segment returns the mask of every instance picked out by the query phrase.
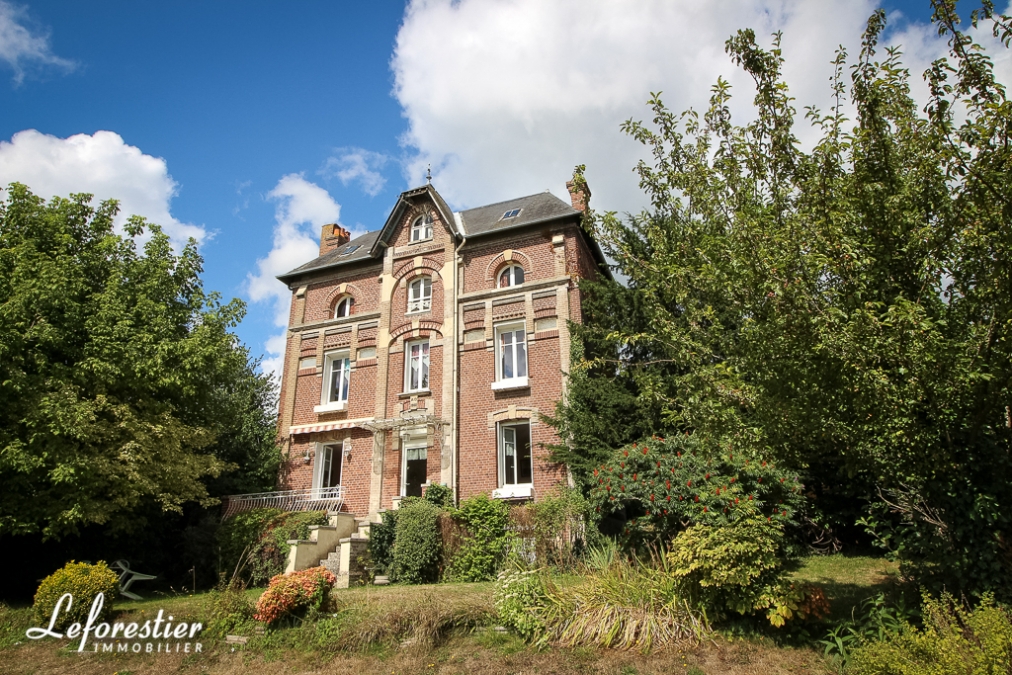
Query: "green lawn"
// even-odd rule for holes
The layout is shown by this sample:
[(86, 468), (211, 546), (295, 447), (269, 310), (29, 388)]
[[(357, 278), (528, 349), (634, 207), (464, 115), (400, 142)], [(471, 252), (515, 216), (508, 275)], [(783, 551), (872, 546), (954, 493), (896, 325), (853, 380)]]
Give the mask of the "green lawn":
[[(6, 664), (1, 670), (15, 674), (75, 672), (82, 675), (200, 673), (347, 673), (357, 675), (417, 673), (506, 675), (523, 672), (550, 672), (566, 675), (673, 673), (683, 674), (830, 673), (829, 668), (817, 649), (780, 647), (765, 639), (740, 640), (716, 637), (712, 642), (643, 654), (584, 648), (537, 651), (512, 634), (497, 631), (492, 605), (493, 583), (414, 586), (365, 586), (334, 591), (332, 612), (300, 626), (250, 636), (248, 646), (235, 648), (220, 639), (209, 640), (205, 653), (198, 655), (167, 655), (102, 654), (82, 655), (63, 650), (52, 640), (36, 642), (23, 639), (31, 609), (0, 608), (0, 657)], [(835, 556), (805, 558), (791, 574), (795, 580), (820, 584), (831, 600), (833, 618), (844, 618), (865, 598), (884, 590), (897, 575), (896, 566), (880, 558)], [(209, 622), (211, 594), (201, 593), (190, 595), (161, 595), (140, 601), (124, 601), (116, 604), (117, 621), (148, 620), (161, 610), (178, 620)], [(253, 601), (264, 589), (251, 589), (245, 593)], [(580, 577), (568, 574), (561, 583), (574, 583)]]

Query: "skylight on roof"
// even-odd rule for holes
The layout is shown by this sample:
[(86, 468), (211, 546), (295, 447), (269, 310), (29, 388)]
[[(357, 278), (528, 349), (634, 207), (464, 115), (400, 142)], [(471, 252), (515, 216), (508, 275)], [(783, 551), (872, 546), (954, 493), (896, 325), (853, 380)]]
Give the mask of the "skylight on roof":
[(347, 248), (339, 254), (345, 256), (349, 255), (356, 251), (356, 250), (362, 246), (359, 245), (354, 245)]
[(517, 217), (520, 213), (522, 209), (516, 208), (518, 209), (513, 209), (505, 212), (501, 219), (503, 220)]

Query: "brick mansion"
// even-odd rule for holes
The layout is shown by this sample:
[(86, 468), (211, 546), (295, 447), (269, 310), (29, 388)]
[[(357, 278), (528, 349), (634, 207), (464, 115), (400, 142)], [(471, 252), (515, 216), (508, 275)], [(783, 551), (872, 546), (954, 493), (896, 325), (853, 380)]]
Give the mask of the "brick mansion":
[(567, 321), (581, 321), (579, 280), (607, 273), (601, 250), (580, 224), (590, 196), (584, 184), (567, 183), (571, 204), (546, 192), (454, 213), (431, 184), (401, 193), (383, 228), (352, 239), (340, 225), (324, 225), (317, 258), (279, 277), (292, 292), (279, 414), (287, 461), (280, 489), (340, 490), (344, 511), (360, 517), (372, 516), (433, 484), (449, 485), (458, 500), (483, 492), (502, 499), (534, 499), (569, 479), (565, 467), (550, 461), (547, 446), (560, 442), (553, 429), (539, 420), (540, 413), (552, 413), (565, 390), (571, 352)]

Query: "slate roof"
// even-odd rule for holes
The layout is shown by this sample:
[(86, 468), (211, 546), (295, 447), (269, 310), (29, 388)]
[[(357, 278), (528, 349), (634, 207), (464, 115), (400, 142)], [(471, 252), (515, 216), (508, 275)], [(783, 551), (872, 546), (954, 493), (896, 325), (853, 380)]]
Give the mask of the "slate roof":
[[(549, 220), (578, 216), (579, 212), (549, 192), (521, 197), (463, 211), (460, 213), (464, 231), (469, 237), (525, 226)], [(517, 217), (503, 220), (503, 215), (514, 209), (521, 209)]]
[[(464, 235), (470, 238), (533, 225), (544, 222), (566, 218), (577, 218), (580, 213), (548, 191), (462, 211), (458, 214)], [(449, 214), (449, 208), (430, 184), (402, 194), (383, 229), (366, 233), (335, 249), (285, 274), (277, 276), (279, 280), (287, 283), (309, 272), (381, 258), (383, 246), (377, 245), (384, 232), (391, 231), (402, 209), (408, 207), (413, 198), (428, 194), (434, 199), (441, 210)], [(518, 208), (520, 212), (513, 218), (503, 219), (504, 214)], [(596, 244), (592, 241), (592, 248), (600, 261), (604, 261)], [(352, 253), (345, 255), (354, 246), (359, 246)], [(455, 223), (451, 221), (450, 226), (455, 230)]]
[[(380, 230), (366, 233), (331, 251), (283, 275), (277, 276), (280, 280), (284, 281), (310, 271), (338, 265), (348, 264), (370, 259), (370, 250), (380, 232)], [(351, 253), (346, 255), (347, 251), (355, 246), (359, 246)]]

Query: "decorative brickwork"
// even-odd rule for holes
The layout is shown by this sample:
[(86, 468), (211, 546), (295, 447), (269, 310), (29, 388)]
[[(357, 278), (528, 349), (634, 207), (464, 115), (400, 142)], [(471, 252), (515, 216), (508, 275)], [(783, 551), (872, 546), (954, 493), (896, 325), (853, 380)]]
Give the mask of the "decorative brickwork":
[[(371, 515), (434, 482), (452, 485), (458, 499), (529, 480), (535, 499), (567, 479), (565, 467), (550, 462), (546, 446), (560, 442), (551, 428), (540, 422), (539, 413), (552, 411), (564, 392), (569, 360), (568, 320), (580, 321), (579, 279), (593, 277), (604, 258), (580, 226), (580, 213), (550, 195), (535, 195), (453, 215), (431, 185), (403, 193), (384, 228), (346, 244), (338, 226), (324, 227), (320, 258), (282, 277), (293, 293), (281, 394), (280, 422), (288, 460), (281, 481), (284, 488), (319, 488), (337, 480), (347, 491), (343, 509), (358, 516)], [(523, 283), (498, 289), (497, 274), (509, 264), (523, 268)], [(425, 303), (411, 293), (416, 280), (427, 280)], [(345, 298), (353, 299), (348, 316), (335, 316), (335, 308)], [(503, 218), (515, 207), (522, 215)]]

